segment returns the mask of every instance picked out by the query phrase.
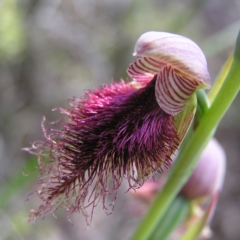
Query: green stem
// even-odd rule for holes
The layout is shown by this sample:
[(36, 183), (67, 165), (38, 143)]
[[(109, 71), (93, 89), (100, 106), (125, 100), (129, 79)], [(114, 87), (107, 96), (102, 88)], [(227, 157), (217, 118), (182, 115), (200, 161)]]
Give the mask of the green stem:
[(215, 80), (214, 86), (211, 89), (208, 94), (208, 97), (211, 104), (214, 100), (214, 99), (218, 93), (218, 92), (222, 85), (231, 67), (233, 60), (233, 54), (231, 54), (223, 66)]
[(239, 33), (236, 45), (233, 64), (218, 94), (215, 98), (210, 108), (203, 117), (195, 132), (189, 140), (185, 151), (181, 154), (179, 156), (171, 170), (167, 182), (157, 196), (154, 202), (143, 220), (140, 224), (132, 238), (132, 240), (148, 240), (157, 224), (168, 208), (183, 185), (187, 180), (192, 172), (196, 164), (201, 153), (212, 135), (212, 133), (222, 118), (236, 96), (240, 87), (240, 31)]
[(177, 196), (172, 203), (169, 208), (167, 212), (164, 216), (163, 218), (158, 224), (153, 233), (153, 234), (150, 239), (153, 240), (160, 240), (158, 239), (164, 240), (168, 239), (169, 236), (174, 229), (186, 218), (190, 211), (191, 201), (183, 197), (179, 196)]
[(197, 238), (201, 233), (203, 229), (206, 225), (214, 211), (217, 203), (218, 199), (219, 192), (216, 192), (212, 197), (211, 201), (209, 205), (202, 216), (194, 223), (189, 226), (186, 231), (181, 237), (180, 240), (188, 240), (197, 239)]
[(197, 95), (197, 109), (193, 125), (193, 129), (197, 129), (196, 128), (199, 124), (202, 118), (209, 109), (210, 105), (207, 94), (206, 94), (205, 90), (201, 89), (200, 89), (196, 91)]

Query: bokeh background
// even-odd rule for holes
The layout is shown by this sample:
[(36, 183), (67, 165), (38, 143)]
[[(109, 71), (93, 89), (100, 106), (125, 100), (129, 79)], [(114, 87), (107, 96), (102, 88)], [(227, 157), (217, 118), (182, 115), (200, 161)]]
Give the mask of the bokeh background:
[[(126, 189), (121, 189), (112, 215), (106, 216), (100, 207), (96, 209), (91, 228), (87, 229), (84, 219), (79, 214), (74, 215), (72, 219), (74, 226), (68, 223), (64, 211), (58, 211), (56, 220), (50, 213), (44, 220), (39, 220), (33, 225), (26, 222), (30, 209), (36, 208), (39, 203), (38, 198), (33, 196), (29, 201), (25, 201), (29, 193), (33, 191), (36, 180), (36, 173), (28, 174), (36, 164), (36, 158), (22, 151), (21, 148), (29, 146), (32, 141), (44, 138), (40, 125), (43, 115), (50, 121), (55, 120), (60, 117), (59, 113), (50, 111), (56, 107), (68, 107), (68, 100), (73, 96), (83, 96), (84, 91), (108, 82), (113, 79), (127, 78), (125, 71), (129, 63), (133, 60), (132, 53), (135, 42), (142, 33), (151, 30), (172, 32), (187, 36), (197, 42), (206, 54), (212, 79), (216, 77), (221, 67), (233, 50), (234, 44), (240, 25), (240, 0), (184, 0), (180, 1), (170, 0), (123, 0), (119, 1), (107, 0), (0, 0), (0, 7), (0, 239), (14, 239), (38, 240), (43, 239), (60, 240), (64, 239), (79, 240), (101, 239), (106, 240), (117, 240), (128, 239), (141, 219), (137, 204), (133, 202), (130, 194), (124, 193)], [(238, 96), (220, 124), (215, 136), (223, 146), (226, 151), (228, 161), (226, 179), (216, 212), (211, 226), (214, 232), (212, 239), (225, 240), (235, 240), (240, 239), (240, 163), (240, 116), (239, 107), (240, 99)]]

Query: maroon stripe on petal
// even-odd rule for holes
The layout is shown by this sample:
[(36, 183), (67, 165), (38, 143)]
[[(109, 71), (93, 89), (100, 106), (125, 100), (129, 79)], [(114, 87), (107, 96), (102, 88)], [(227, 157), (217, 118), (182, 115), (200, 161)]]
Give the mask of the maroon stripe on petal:
[(154, 66), (160, 69), (167, 64), (165, 64), (165, 63), (155, 59), (151, 58), (146, 58), (145, 56), (144, 60), (145, 58), (145, 61)]
[(185, 82), (181, 76), (178, 77), (182, 80), (180, 81), (176, 81), (175, 83), (179, 89), (180, 91), (184, 93), (184, 95), (188, 95), (191, 90), (192, 92), (192, 88), (186, 83)]
[(143, 57), (137, 59), (132, 63), (129, 66), (127, 70), (128, 75), (133, 79), (136, 81), (140, 81), (144, 80), (147, 82), (149, 82), (153, 77), (155, 75), (160, 72), (160, 71), (165, 64), (165, 63), (162, 62), (152, 58)]
[[(184, 98), (180, 93), (180, 92), (185, 93), (185, 91), (179, 91), (178, 86), (179, 85), (177, 85), (179, 81), (177, 80), (179, 79), (175, 79), (178, 77), (174, 74), (173, 73), (175, 72), (172, 72), (172, 76), (174, 83), (173, 85), (172, 81), (169, 81), (169, 84), (171, 88), (178, 97), (179, 98), (183, 101), (189, 99), (185, 96)], [(185, 95), (184, 93), (183, 95)]]
[(160, 72), (157, 77), (155, 92), (157, 101), (160, 107), (169, 114), (174, 115), (175, 115), (181, 111), (184, 107), (187, 101), (191, 95), (192, 95), (199, 85), (196, 80), (187, 78), (187, 77), (181, 75), (181, 73), (175, 71), (175, 69), (171, 66), (165, 66)]
[(169, 78), (171, 78), (171, 80), (166, 81), (167, 83), (170, 94), (174, 101), (179, 102), (187, 101), (186, 100), (186, 96), (183, 97), (180, 93), (181, 93), (177, 87), (176, 89), (176, 82), (179, 80), (177, 75), (175, 73), (173, 69), (170, 70)]

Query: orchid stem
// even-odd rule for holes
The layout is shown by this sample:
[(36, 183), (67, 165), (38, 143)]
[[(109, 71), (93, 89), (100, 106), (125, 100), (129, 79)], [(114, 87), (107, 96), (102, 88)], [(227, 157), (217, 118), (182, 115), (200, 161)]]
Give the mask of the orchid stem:
[(233, 60), (233, 54), (231, 54), (223, 66), (215, 80), (214, 86), (211, 89), (208, 94), (208, 98), (211, 104), (214, 100), (214, 99), (218, 93), (218, 92), (222, 85), (231, 67)]
[(140, 224), (132, 238), (132, 240), (145, 240), (149, 239), (157, 224), (164, 214), (178, 193), (181, 188), (187, 180), (192, 172), (204, 148), (212, 136), (214, 130), (230, 106), (237, 94), (240, 88), (240, 31), (237, 38), (237, 40), (234, 55), (234, 59), (229, 72), (222, 86), (209, 109), (202, 118), (200, 123), (184, 148), (185, 151), (178, 157), (170, 172), (167, 182), (157, 196), (154, 202), (151, 206), (148, 212)]

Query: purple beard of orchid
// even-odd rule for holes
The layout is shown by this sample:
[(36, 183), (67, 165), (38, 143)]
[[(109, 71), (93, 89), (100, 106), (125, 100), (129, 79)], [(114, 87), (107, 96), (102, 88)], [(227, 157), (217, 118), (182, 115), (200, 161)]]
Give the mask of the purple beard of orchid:
[[(40, 183), (40, 194), (44, 202), (37, 214), (41, 215), (53, 210), (57, 206), (52, 205), (53, 201), (63, 195), (68, 198), (74, 197), (76, 202), (67, 205), (69, 212), (82, 211), (86, 217), (85, 207), (90, 205), (95, 206), (99, 198), (103, 198), (104, 209), (109, 210), (110, 205), (106, 206), (105, 200), (108, 194), (114, 193), (113, 201), (115, 199), (117, 191), (124, 177), (128, 179), (129, 189), (140, 186), (143, 178), (154, 172), (159, 171), (163, 165), (168, 167), (171, 161), (170, 157), (175, 151), (179, 144), (178, 137), (174, 128), (173, 117), (162, 110), (157, 103), (154, 95), (156, 78), (155, 76), (146, 86), (139, 89), (134, 88), (131, 84), (125, 83), (123, 81), (102, 87), (101, 89), (86, 93), (86, 97), (82, 99), (72, 99), (70, 103), (72, 109), (68, 110), (60, 109), (63, 112), (69, 115), (70, 123), (61, 122), (60, 130), (54, 129), (47, 137), (48, 141), (35, 143), (36, 148), (42, 162), (43, 157), (41, 151), (44, 150), (50, 151), (51, 162), (42, 163)], [(112, 179), (111, 188), (109, 188), (109, 182)], [(94, 186), (91, 190), (89, 195), (90, 186)], [(134, 178), (136, 170), (138, 175)], [(90, 194), (92, 198), (88, 200)], [(139, 175), (143, 177), (138, 179)]]
[[(143, 183), (144, 179), (157, 171), (161, 172), (163, 166), (169, 167), (171, 163), (171, 156), (177, 149), (186, 133), (194, 114), (189, 113), (191, 117), (183, 115), (184, 122), (181, 127), (175, 124), (174, 116), (181, 112), (189, 98), (198, 88), (204, 85), (202, 80), (197, 81), (195, 77), (189, 77), (192, 72), (188, 69), (188, 65), (180, 64), (181, 58), (172, 60), (171, 56), (163, 55), (164, 62), (156, 56), (147, 57), (143, 55), (144, 58), (138, 59), (129, 66), (128, 73), (134, 80), (126, 83), (122, 80), (118, 83), (112, 83), (95, 90), (86, 92), (85, 96), (81, 99), (75, 98), (70, 101), (71, 109), (60, 109), (61, 112), (67, 114), (69, 118), (68, 122), (60, 121), (57, 129), (51, 129), (49, 133), (43, 128), (47, 141), (36, 141), (28, 151), (38, 156), (40, 173), (37, 193), (43, 202), (37, 211), (31, 210), (30, 221), (49, 212), (55, 212), (59, 207), (63, 207), (69, 212), (69, 216), (75, 212), (82, 212), (89, 224), (91, 220), (94, 207), (102, 200), (103, 207), (107, 213), (111, 213), (118, 189), (124, 179), (128, 179), (129, 189), (139, 188)], [(164, 33), (169, 38), (184, 38), (180, 36)], [(156, 33), (158, 39), (162, 39), (162, 33)], [(196, 47), (193, 42), (187, 39), (187, 43)], [(86, 210), (87, 206), (92, 210), (90, 215)], [(149, 35), (146, 39), (149, 51)], [(107, 203), (107, 196), (111, 196), (111, 201)], [(143, 44), (140, 40), (141, 50)], [(179, 73), (183, 68), (185, 72)], [(170, 63), (166, 62), (167, 57)]]

